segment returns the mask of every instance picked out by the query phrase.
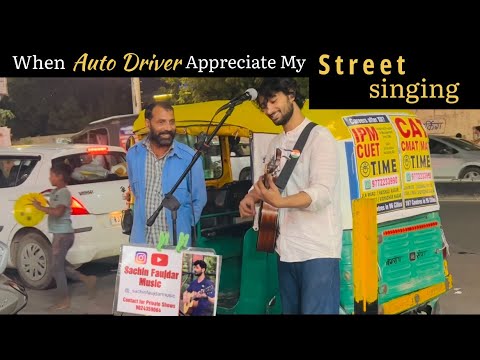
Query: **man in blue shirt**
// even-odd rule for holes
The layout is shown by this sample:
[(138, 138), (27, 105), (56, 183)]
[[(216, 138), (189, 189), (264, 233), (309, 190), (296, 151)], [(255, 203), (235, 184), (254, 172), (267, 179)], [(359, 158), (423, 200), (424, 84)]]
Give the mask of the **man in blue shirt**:
[[(172, 215), (170, 210), (163, 208), (152, 227), (146, 225), (147, 220), (160, 205), (164, 197), (173, 187), (191, 161), (195, 153), (190, 147), (174, 140), (176, 128), (173, 106), (168, 102), (159, 102), (146, 106), (145, 111), (146, 124), (149, 130), (149, 135), (142, 141), (136, 144), (128, 150), (127, 155), (128, 172), (130, 187), (135, 199), (133, 213), (133, 225), (130, 238), (130, 243), (157, 245), (161, 231), (170, 231), (170, 245), (173, 238), (172, 227)], [(191, 229), (199, 220), (207, 199), (206, 189), (202, 161), (198, 160), (173, 194), (180, 203), (180, 207), (177, 211), (177, 241), (181, 232), (191, 235)], [(191, 246), (191, 239), (187, 245)]]
[(215, 289), (215, 283), (206, 277), (207, 265), (204, 260), (198, 260), (194, 262), (194, 273), (197, 278), (189, 286), (183, 295), (184, 302), (189, 302), (191, 306), (191, 316), (213, 316), (214, 305), (216, 300)]

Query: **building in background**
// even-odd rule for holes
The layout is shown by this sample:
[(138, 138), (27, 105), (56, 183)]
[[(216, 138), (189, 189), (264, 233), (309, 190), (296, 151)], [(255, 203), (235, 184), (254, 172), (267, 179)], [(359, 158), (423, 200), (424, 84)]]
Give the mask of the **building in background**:
[(7, 78), (1, 78), (0, 76), (0, 99), (4, 96), (8, 96)]
[(474, 130), (476, 126), (480, 125), (480, 109), (448, 109), (432, 110), (420, 109), (414, 111), (420, 120), (421, 119), (424, 126), (428, 134), (454, 136), (458, 133), (461, 133), (463, 138), (467, 140), (474, 141), (478, 138), (477, 132)]
[(11, 146), (11, 135), (10, 128), (6, 127), (0, 127), (0, 147)]

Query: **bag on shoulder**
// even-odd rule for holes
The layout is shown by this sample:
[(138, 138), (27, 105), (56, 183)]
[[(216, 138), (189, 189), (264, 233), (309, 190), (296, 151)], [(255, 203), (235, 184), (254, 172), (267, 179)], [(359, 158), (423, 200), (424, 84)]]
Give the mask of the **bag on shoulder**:
[(122, 210), (122, 215), (121, 222), (122, 230), (123, 234), (130, 235), (132, 230), (133, 224), (133, 209), (124, 209), (126, 210)]

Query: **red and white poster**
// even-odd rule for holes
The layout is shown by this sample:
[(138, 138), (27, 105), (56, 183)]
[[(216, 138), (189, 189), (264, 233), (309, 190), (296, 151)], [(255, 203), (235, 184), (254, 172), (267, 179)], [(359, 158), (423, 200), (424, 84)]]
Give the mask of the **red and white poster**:
[(221, 260), (221, 256), (215, 254), (211, 251), (184, 251), (178, 252), (172, 248), (165, 248), (160, 252), (155, 248), (143, 245), (123, 245), (121, 253), (114, 302), (114, 313), (122, 313), (153, 316), (215, 316), (218, 300)]
[(352, 135), (354, 143), (358, 177), (359, 181), (359, 191), (361, 197), (374, 198), (377, 203), (377, 214), (389, 212), (403, 210), (402, 190), (399, 153), (398, 148), (397, 136), (394, 129), (387, 116), (383, 115), (360, 115), (356, 116), (345, 117), (344, 121)]
[(153, 315), (178, 316), (179, 310), (179, 300), (181, 284), (182, 254), (173, 250), (165, 249), (159, 252), (154, 248), (126, 245), (122, 247), (121, 260), (117, 282), (116, 301), (116, 311), (142, 315)]
[(429, 138), (419, 119), (414, 117), (400, 116), (391, 117), (392, 122), (397, 130), (402, 157), (402, 164), (401, 168), (405, 206), (406, 209), (420, 207), (429, 206), (438, 204), (433, 175), (429, 149)]

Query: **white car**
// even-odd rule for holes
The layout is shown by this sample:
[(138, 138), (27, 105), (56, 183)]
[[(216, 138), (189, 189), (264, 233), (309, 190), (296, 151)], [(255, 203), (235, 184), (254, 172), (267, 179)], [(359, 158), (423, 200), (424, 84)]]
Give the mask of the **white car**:
[(42, 193), (47, 200), (52, 187), (49, 181), (49, 174), (52, 163), (65, 162), (75, 169), (68, 187), (72, 195), (72, 222), (75, 233), (75, 241), (66, 258), (69, 262), (77, 266), (94, 260), (119, 255), (121, 245), (128, 243), (128, 235), (122, 234), (121, 221), (121, 210), (126, 207), (122, 195), (128, 188), (128, 176), (126, 170), (126, 154), (124, 149), (120, 147), (82, 144), (52, 144), (48, 145), (29, 145), (0, 148), (0, 241), (8, 246), (9, 250), (8, 266), (16, 269), (24, 282), (29, 288), (44, 289), (53, 285), (51, 245), (52, 237), (47, 228), (47, 216), (37, 225), (31, 227), (22, 225), (15, 219), (14, 210), (16, 201), (23, 195), (31, 193)]
[(429, 143), (431, 158), (431, 164), (435, 180), (444, 180), (461, 179), (480, 180), (480, 147), (466, 140), (448, 136), (429, 135)]

